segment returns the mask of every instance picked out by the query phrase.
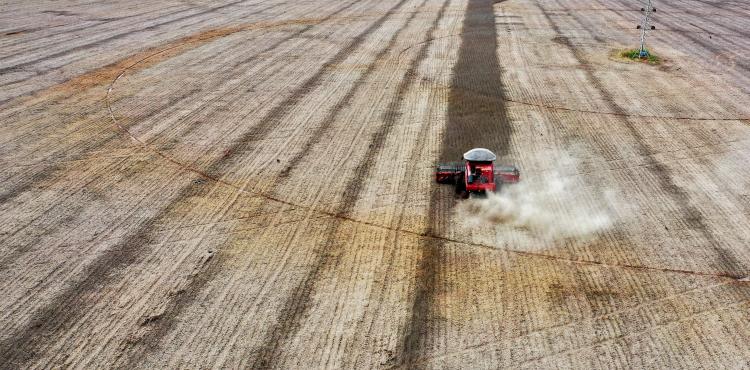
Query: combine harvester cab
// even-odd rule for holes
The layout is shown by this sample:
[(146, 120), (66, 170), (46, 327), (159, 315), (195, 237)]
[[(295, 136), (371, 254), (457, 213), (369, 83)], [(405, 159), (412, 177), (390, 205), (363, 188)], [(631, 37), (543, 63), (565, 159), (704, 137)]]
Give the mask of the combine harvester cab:
[(496, 155), (487, 149), (481, 148), (475, 148), (463, 154), (462, 162), (454, 162), (438, 164), (436, 170), (436, 182), (441, 183), (449, 183), (456, 186), (456, 191), (464, 195), (465, 197), (472, 193), (479, 194), (496, 191), (498, 184), (511, 183), (519, 182), (520, 174), (518, 170), (515, 166), (495, 166)]

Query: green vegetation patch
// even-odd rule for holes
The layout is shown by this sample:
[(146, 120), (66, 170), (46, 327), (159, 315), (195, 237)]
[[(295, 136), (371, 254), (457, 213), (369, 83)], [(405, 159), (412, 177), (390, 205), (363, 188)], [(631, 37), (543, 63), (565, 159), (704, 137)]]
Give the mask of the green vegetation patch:
[(651, 64), (657, 64), (661, 61), (659, 57), (649, 52), (646, 57), (639, 57), (640, 49), (634, 49), (630, 50), (626, 50), (619, 53), (620, 57), (632, 60), (646, 63)]

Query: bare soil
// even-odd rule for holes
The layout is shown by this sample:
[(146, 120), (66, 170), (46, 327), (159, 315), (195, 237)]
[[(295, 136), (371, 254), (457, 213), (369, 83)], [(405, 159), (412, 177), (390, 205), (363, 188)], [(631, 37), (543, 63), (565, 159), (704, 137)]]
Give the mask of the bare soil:
[[(113, 2), (8, 0), (0, 17), (0, 368), (116, 367), (125, 368), (423, 368), (750, 368), (750, 62), (750, 2), (710, 0), (659, 0), (648, 48), (662, 59), (658, 66), (612, 58), (613, 51), (638, 47), (640, 5), (624, 0), (349, 0), (117, 1)], [(529, 229), (506, 224), (466, 225), (453, 189), (433, 183), (433, 165), (475, 147), (487, 147), (522, 170), (522, 181), (538, 187), (553, 176), (565, 176), (575, 206), (606, 205), (612, 224), (590, 235), (535, 238)], [(548, 209), (565, 217), (566, 202), (552, 198)]]

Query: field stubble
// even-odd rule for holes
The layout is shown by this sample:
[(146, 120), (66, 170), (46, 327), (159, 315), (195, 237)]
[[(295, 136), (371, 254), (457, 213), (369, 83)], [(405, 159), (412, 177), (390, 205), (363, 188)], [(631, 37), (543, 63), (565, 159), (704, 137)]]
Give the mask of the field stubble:
[[(747, 366), (748, 285), (740, 280), (748, 275), (749, 208), (743, 164), (750, 160), (746, 66), (735, 59), (749, 46), (729, 34), (743, 33), (747, 22), (719, 3), (701, 2), (701, 7), (718, 7), (720, 17), (696, 17), (692, 6), (680, 1), (665, 2), (658, 21), (695, 27), (697, 32), (653, 32), (652, 47), (668, 61), (659, 67), (613, 62), (608, 50), (628, 47), (637, 35), (606, 26), (635, 21), (629, 5), (621, 1), (531, 0), (396, 0), (304, 3), (238, 1), (215, 5), (193, 2), (164, 2), (163, 8), (118, 19), (102, 19), (59, 30), (84, 36), (45, 51), (59, 36), (47, 29), (4, 32), (3, 83), (10, 88), (2, 98), (2, 189), (0, 193), (0, 274), (2, 282), (0, 353), (3, 367), (87, 366), (184, 367), (416, 367), (501, 366), (644, 367)], [(449, 189), (432, 184), (432, 165), (439, 160), (452, 160), (473, 146), (486, 146), (521, 168), (525, 183), (496, 197), (459, 204)], [(56, 13), (52, 21), (99, 11), (71, 3), (71, 13)], [(33, 19), (36, 15), (19, 2), (10, 9)], [(467, 228), (465, 208), (484, 222)], [(498, 203), (517, 207), (497, 218)], [(700, 29), (718, 29), (709, 43)], [(690, 58), (696, 48), (715, 58)], [(35, 76), (18, 77), (29, 68), (39, 68)]]

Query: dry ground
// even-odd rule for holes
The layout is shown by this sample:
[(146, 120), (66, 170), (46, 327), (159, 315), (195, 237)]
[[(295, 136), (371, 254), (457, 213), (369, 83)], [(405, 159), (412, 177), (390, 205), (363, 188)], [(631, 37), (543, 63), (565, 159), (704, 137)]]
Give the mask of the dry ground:
[[(750, 272), (750, 60), (750, 3), (738, 0), (658, 0), (650, 48), (666, 60), (658, 67), (616, 60), (614, 51), (636, 45), (640, 3), (623, 0), (388, 0), (82, 1), (6, 0), (0, 7), (0, 368), (75, 367), (366, 367), (534, 367), (750, 368), (750, 284), (742, 281)], [(584, 195), (576, 203), (600, 202), (605, 190), (627, 201), (613, 208), (615, 224), (589, 238), (524, 241), (525, 231), (504, 226), (467, 228), (457, 218), (452, 190), (432, 183), (432, 165), (476, 146), (488, 147), (521, 168), (526, 182), (540, 181), (560, 164), (555, 152), (572, 153), (579, 165), (566, 171)]]

